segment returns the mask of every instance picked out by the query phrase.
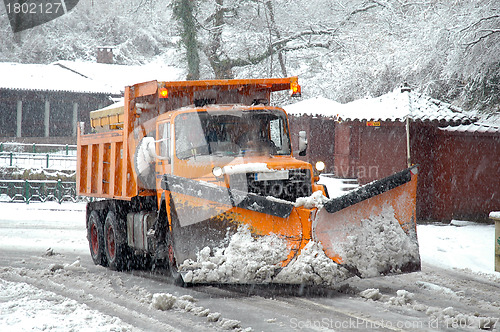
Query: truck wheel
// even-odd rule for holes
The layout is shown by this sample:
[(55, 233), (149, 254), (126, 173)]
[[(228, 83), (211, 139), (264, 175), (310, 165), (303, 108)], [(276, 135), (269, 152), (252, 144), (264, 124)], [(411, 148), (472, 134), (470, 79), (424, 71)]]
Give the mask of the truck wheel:
[(128, 249), (126, 241), (125, 230), (124, 228), (120, 226), (114, 212), (110, 211), (107, 215), (104, 225), (104, 231), (105, 253), (110, 269), (120, 271), (124, 269), (128, 266), (127, 261), (128, 263)]
[(103, 225), (101, 220), (97, 211), (93, 210), (90, 214), (88, 219), (87, 230), (87, 236), (89, 243), (90, 253), (94, 264), (99, 265), (106, 266), (106, 258), (104, 252), (104, 244)]
[(185, 287), (189, 286), (189, 284), (184, 282), (182, 276), (179, 272), (177, 266), (174, 254), (174, 250), (172, 245), (171, 242), (168, 246), (168, 265), (171, 277), (173, 278), (174, 282), (174, 284), (178, 286)]
[[(168, 266), (171, 276), (174, 280), (174, 284), (178, 286), (185, 287), (191, 286), (189, 284), (184, 282), (183, 278), (179, 271), (178, 272), (177, 264), (175, 256), (174, 242), (173, 237), (173, 233), (167, 233), (166, 240), (168, 252)], [(172, 223), (172, 227), (179, 227), (178, 217), (174, 211), (171, 215)]]

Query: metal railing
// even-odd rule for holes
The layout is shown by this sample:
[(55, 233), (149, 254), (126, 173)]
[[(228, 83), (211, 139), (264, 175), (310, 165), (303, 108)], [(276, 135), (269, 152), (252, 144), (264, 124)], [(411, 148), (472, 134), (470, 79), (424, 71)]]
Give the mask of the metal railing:
[(31, 168), (42, 168), (64, 170), (76, 170), (76, 145), (42, 144), (7, 143), (0, 143), (0, 166), (8, 167)]
[(80, 201), (84, 199), (76, 194), (76, 182), (64, 182), (60, 180), (0, 180), (0, 201), (7, 202), (22, 202), (29, 203), (33, 201), (43, 202), (50, 201), (54, 201), (60, 203), (67, 201), (73, 202)]
[(14, 151), (23, 152), (28, 151), (32, 153), (43, 153), (49, 151), (63, 151), (66, 155), (70, 155), (70, 151), (76, 151), (78, 145), (60, 144), (44, 144), (28, 143), (6, 142), (0, 142), (0, 152), (16, 150)]

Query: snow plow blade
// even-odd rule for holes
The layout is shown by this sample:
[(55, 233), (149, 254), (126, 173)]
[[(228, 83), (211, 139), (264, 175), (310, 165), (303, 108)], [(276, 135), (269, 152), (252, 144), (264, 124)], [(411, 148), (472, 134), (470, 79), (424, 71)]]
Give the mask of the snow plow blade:
[[(203, 265), (203, 270), (211, 259), (200, 253), (208, 249), (212, 257), (217, 250), (224, 249), (226, 257), (231, 248), (233, 236), (239, 237), (248, 235), (253, 239), (277, 236), (274, 242), (279, 249), (273, 248), (273, 257), (268, 257), (266, 262), (255, 262), (256, 265), (271, 265), (272, 267), (266, 275), (258, 280), (250, 277), (254, 274), (248, 271), (247, 275), (236, 278), (206, 280), (200, 277), (195, 282), (259, 282), (271, 278), (272, 274), (290, 261), (310, 239), (310, 209), (297, 209), (292, 202), (271, 200), (266, 197), (237, 190), (208, 184), (208, 183), (171, 175), (163, 175), (162, 187), (170, 192), (169, 202), (170, 208), (173, 212), (170, 227), (171, 244), (174, 263), (181, 273), (193, 268), (185, 266), (193, 262)], [(215, 268), (225, 269), (224, 266), (209, 264)], [(253, 264), (248, 262), (247, 267)], [(258, 259), (254, 253), (253, 258)], [(224, 257), (226, 264), (228, 259)]]
[(416, 178), (417, 169), (414, 167), (364, 186), (339, 198), (324, 201), (323, 205), (305, 206), (194, 180), (172, 175), (163, 175), (162, 187), (169, 192), (169, 206), (173, 212), (170, 224), (171, 265), (180, 272), (186, 283), (300, 283), (331, 284), (340, 277), (346, 278), (355, 274), (365, 277), (420, 270), (415, 218)]
[(326, 255), (331, 259), (361, 277), (370, 277), (387, 274), (418, 271), (421, 266), (416, 230), (416, 209), (417, 167), (415, 166), (383, 179), (368, 184), (337, 198), (329, 200), (317, 212), (312, 225), (312, 234), (313, 240), (321, 244)]

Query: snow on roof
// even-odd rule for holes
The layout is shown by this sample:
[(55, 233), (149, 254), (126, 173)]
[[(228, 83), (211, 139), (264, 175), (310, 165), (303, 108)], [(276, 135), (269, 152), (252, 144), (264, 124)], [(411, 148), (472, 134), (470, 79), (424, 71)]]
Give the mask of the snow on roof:
[(112, 104), (105, 107), (99, 109), (94, 111), (103, 111), (115, 109), (120, 107), (124, 107), (125, 103), (124, 102), (124, 97), (120, 98), (115, 102)]
[(495, 126), (500, 126), (500, 109), (499, 111), (491, 113), (484, 113), (479, 115), (479, 120), (477, 121), (483, 124)]
[(113, 91), (117, 93), (123, 93), (125, 86), (133, 85), (139, 83), (155, 80), (162, 81), (175, 81), (183, 79), (184, 74), (182, 70), (177, 68), (171, 67), (159, 62), (153, 62), (142, 65), (133, 65), (129, 66), (112, 64), (105, 64), (92, 62), (74, 61), (59, 61), (54, 64), (81, 74), (95, 81), (102, 82), (112, 87)]
[(294, 104), (291, 104), (283, 107), (287, 113), (298, 116), (303, 115), (309, 115), (314, 116), (319, 115), (327, 117), (332, 116), (336, 116), (338, 113), (337, 108), (341, 106), (341, 104), (335, 101), (320, 96), (301, 101)]
[(93, 80), (58, 66), (41, 64), (26, 64), (6, 62), (0, 62), (0, 88), (8, 89), (21, 90), (50, 91), (63, 91), (87, 93), (114, 93), (113, 89), (109, 86), (103, 83), (93, 81)]
[(497, 126), (480, 123), (475, 123), (467, 125), (450, 126), (443, 128), (439, 128), (440, 130), (448, 132), (461, 133), (487, 134), (500, 134), (500, 126)]
[(343, 105), (338, 108), (339, 118), (343, 121), (405, 121), (408, 116), (414, 121), (431, 122), (442, 122), (456, 124), (467, 123), (471, 123), (475, 118), (468, 114), (464, 113), (458, 108), (452, 105), (433, 99), (429, 97), (412, 91), (408, 92), (403, 92), (399, 89), (395, 89), (394, 91), (376, 98), (369, 98), (357, 100)]
[(151, 63), (144, 65), (129, 66), (78, 61), (60, 61), (52, 64), (25, 64), (5, 62), (0, 62), (0, 88), (20, 90), (53, 91), (62, 91), (87, 93), (122, 94), (125, 86), (152, 80), (159, 80), (164, 81), (181, 79), (182, 70), (157, 63)]

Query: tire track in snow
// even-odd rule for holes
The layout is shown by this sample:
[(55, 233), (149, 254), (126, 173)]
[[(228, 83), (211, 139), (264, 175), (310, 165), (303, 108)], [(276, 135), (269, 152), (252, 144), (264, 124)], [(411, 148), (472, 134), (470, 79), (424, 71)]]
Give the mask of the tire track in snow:
[(404, 332), (405, 330), (387, 325), (388, 326), (381, 325), (381, 321), (369, 318), (364, 315), (357, 313), (355, 313), (329, 305), (325, 305), (305, 298), (296, 299), (306, 304), (319, 307), (325, 310), (334, 312), (345, 316), (350, 317), (356, 320), (356, 324), (360, 323), (359, 324), (367, 326), (381, 326), (381, 330), (395, 331)]
[(86, 305), (90, 308), (107, 315), (120, 318), (124, 322), (144, 331), (216, 331), (220, 329), (195, 321), (191, 315), (173, 311), (169, 312), (160, 311), (150, 308), (148, 303), (140, 303), (140, 298), (134, 295), (134, 291), (130, 292), (119, 285), (119, 279), (111, 279), (115, 276), (98, 275), (85, 273), (70, 273), (66, 275), (50, 275), (48, 270), (42, 270), (11, 268), (4, 268), (0, 273), (0, 278), (13, 282), (23, 282), (38, 288), (45, 290)]

